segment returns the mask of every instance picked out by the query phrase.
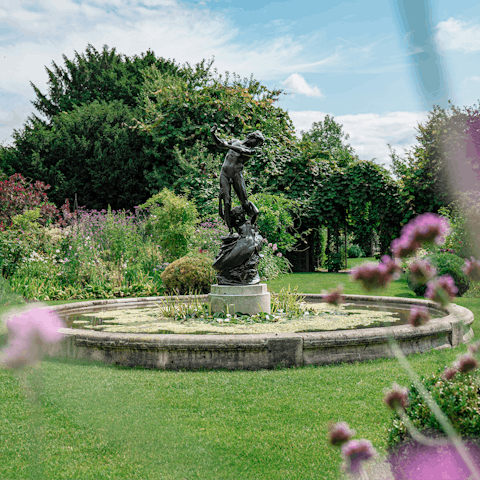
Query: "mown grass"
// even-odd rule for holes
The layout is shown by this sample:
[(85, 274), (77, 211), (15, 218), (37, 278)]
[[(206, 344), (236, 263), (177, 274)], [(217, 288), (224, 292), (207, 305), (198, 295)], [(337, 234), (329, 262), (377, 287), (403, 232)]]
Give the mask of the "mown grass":
[[(369, 438), (380, 452), (385, 450), (387, 429), (391, 415), (382, 402), (382, 390), (394, 383), (409, 384), (407, 377), (395, 360), (383, 359), (362, 363), (251, 372), (206, 371), (176, 372), (124, 368), (69, 361), (44, 361), (31, 378), (43, 384), (37, 416), (19, 385), (19, 377), (6, 370), (0, 370), (1, 423), (0, 432), (0, 479), (32, 479), (43, 467), (42, 478), (57, 479), (289, 479), (340, 479), (340, 454), (326, 442), (329, 421), (347, 421), (357, 432), (357, 438)], [(299, 285), (299, 290), (313, 289), (316, 294), (327, 285), (335, 285), (339, 274), (294, 274), (268, 284), (274, 292), (282, 284)], [(461, 346), (448, 351), (436, 351), (409, 357), (412, 366), (419, 374), (428, 374), (451, 362), (466, 346)], [(456, 302), (471, 309), (480, 319), (480, 299), (462, 298)], [(406, 290), (405, 282), (402, 278), (382, 293), (386, 295), (398, 295)], [(32, 463), (33, 435), (35, 430), (42, 461), (39, 467)], [(345, 283), (345, 293), (357, 293), (353, 284)]]

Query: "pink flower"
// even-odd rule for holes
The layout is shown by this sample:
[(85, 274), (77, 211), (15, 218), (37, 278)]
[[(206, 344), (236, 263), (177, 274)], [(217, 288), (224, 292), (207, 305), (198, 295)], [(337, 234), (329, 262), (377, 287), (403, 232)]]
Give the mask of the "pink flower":
[(427, 289), (425, 295), (425, 297), (433, 300), (439, 303), (443, 306), (447, 305), (455, 296), (458, 292), (458, 289), (455, 285), (454, 281), (452, 277), (448, 275), (444, 275), (434, 280), (429, 281), (427, 284)]
[(64, 337), (58, 330), (65, 326), (62, 320), (55, 314), (51, 311), (39, 308), (34, 308), (30, 310), (9, 318), (6, 323), (9, 341), (7, 348), (3, 351), (3, 362), (6, 367), (11, 368), (20, 368), (26, 365), (36, 363), (42, 356), (44, 348), (49, 344), (54, 344)]
[(429, 312), (427, 307), (423, 306), (413, 306), (410, 311), (410, 315), (408, 319), (408, 323), (414, 327), (417, 327), (426, 323), (430, 318)]
[(277, 244), (273, 244), (272, 249), (274, 252), (278, 249)]
[(471, 257), (471, 260), (467, 260), (465, 261), (465, 265), (463, 268), (464, 273), (473, 281), (477, 282), (480, 281), (480, 261), (475, 259), (476, 258)]
[(448, 222), (445, 218), (433, 213), (426, 213), (418, 216), (402, 228), (402, 236), (406, 236), (415, 242), (422, 243), (427, 243), (441, 245), (444, 241), (444, 237), (450, 233), (450, 227)]
[(371, 262), (367, 262), (352, 269), (351, 274), (353, 280), (357, 280), (361, 282), (364, 289), (368, 291), (374, 289), (385, 287), (392, 279), (392, 276), (388, 273), (388, 269), (385, 267), (379, 268), (381, 267)]
[(401, 266), (400, 261), (396, 258), (392, 258), (387, 255), (381, 257), (381, 262), (378, 267), (381, 272), (385, 275), (390, 275), (392, 280), (399, 280), (401, 271)]
[(411, 240), (411, 239), (405, 236), (401, 236), (400, 238), (393, 240), (391, 245), (391, 249), (395, 257), (399, 258), (403, 258), (407, 257), (413, 253), (419, 248), (420, 248), (420, 244)]
[(395, 410), (399, 406), (404, 409), (408, 406), (408, 389), (405, 387), (400, 387), (397, 383), (393, 384), (393, 385), (391, 390), (387, 392), (384, 398), (384, 401), (387, 406), (393, 410)]
[(449, 234), (450, 230), (449, 223), (445, 218), (433, 213), (426, 213), (418, 216), (403, 227), (400, 238), (394, 240), (391, 245), (391, 249), (394, 255), (399, 258), (404, 258), (408, 256), (418, 249), (422, 243), (434, 243), (438, 245), (443, 244), (445, 236)]
[(356, 475), (360, 473), (362, 463), (377, 455), (376, 451), (370, 441), (364, 439), (359, 440), (351, 440), (342, 446), (342, 453), (347, 462), (345, 469), (349, 470), (351, 474)]
[(268, 247), (272, 248), (270, 247), (272, 247), (272, 243), (268, 243)]
[(349, 425), (345, 422), (339, 422), (330, 426), (329, 433), (329, 439), (330, 443), (334, 446), (339, 446), (347, 442), (352, 437), (356, 434), (355, 430), (350, 429)]
[(436, 268), (430, 264), (427, 260), (418, 260), (410, 265), (410, 270), (411, 278), (415, 283), (419, 284), (423, 284), (435, 276), (437, 272)]
[(344, 302), (344, 298), (342, 294), (343, 289), (341, 285), (337, 286), (337, 287), (326, 294), (322, 295), (323, 300), (328, 303), (337, 306)]
[(282, 254), (283, 253), (279, 252), (275, 255), (278, 257), (282, 257)]

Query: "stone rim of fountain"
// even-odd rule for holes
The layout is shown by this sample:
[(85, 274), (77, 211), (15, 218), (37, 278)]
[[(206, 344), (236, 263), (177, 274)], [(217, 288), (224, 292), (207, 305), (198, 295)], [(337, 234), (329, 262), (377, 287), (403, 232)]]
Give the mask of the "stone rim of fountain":
[[(387, 307), (402, 307), (416, 305), (424, 305), (435, 312), (445, 313), (444, 317), (433, 319), (423, 326), (415, 328), (408, 325), (316, 332), (254, 334), (202, 334), (161, 334), (117, 333), (67, 328), (60, 330), (65, 336), (63, 341), (51, 347), (47, 353), (53, 357), (64, 357), (95, 360), (110, 364), (174, 370), (193, 369), (238, 369), (251, 370), (324, 364), (367, 360), (392, 356), (388, 342), (391, 334), (406, 354), (421, 353), (434, 349), (452, 348), (471, 339), (474, 333), (470, 327), (474, 319), (472, 311), (453, 303), (444, 308), (429, 300), (397, 297), (380, 297), (364, 295), (345, 295), (346, 302), (354, 301), (360, 305), (379, 305)], [(152, 306), (164, 297), (143, 297), (96, 300), (45, 307), (62, 315), (89, 312), (98, 308), (109, 308), (114, 309)], [(305, 294), (305, 302), (319, 301), (323, 296), (316, 294)], [(194, 296), (179, 296), (174, 298), (186, 302)], [(209, 295), (196, 297), (207, 300)]]

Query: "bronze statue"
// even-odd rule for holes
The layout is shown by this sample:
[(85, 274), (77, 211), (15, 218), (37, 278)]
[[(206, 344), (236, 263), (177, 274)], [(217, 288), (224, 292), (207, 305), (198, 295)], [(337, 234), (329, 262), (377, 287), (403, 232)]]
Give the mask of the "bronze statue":
[[(230, 234), (222, 239), (221, 249), (212, 266), (217, 272), (217, 277), (219, 285), (251, 285), (259, 283), (260, 279), (256, 268), (261, 257), (260, 251), (263, 245), (263, 239), (260, 235), (256, 226), (256, 222), (259, 212), (257, 208), (247, 197), (245, 181), (242, 173), (244, 165), (255, 152), (255, 148), (262, 145), (264, 141), (263, 135), (258, 131), (250, 133), (244, 141), (235, 139), (227, 142), (218, 138), (216, 134), (217, 127), (216, 123), (211, 129), (212, 136), (217, 146), (224, 149), (228, 149), (220, 174), (219, 211), (219, 215), (226, 223)], [(232, 185), (241, 203), (240, 207), (231, 208), (231, 189)]]
[(221, 171), (220, 176), (219, 216), (224, 219), (231, 234), (233, 230), (230, 216), (231, 208), (231, 185), (240, 201), (245, 212), (250, 216), (251, 223), (254, 225), (259, 212), (256, 206), (252, 202), (248, 201), (245, 182), (242, 173), (244, 165), (255, 152), (255, 148), (264, 144), (264, 138), (260, 131), (251, 132), (244, 141), (235, 139), (227, 142), (218, 138), (215, 133), (218, 127), (215, 123), (211, 130), (212, 137), (219, 148), (228, 149)]

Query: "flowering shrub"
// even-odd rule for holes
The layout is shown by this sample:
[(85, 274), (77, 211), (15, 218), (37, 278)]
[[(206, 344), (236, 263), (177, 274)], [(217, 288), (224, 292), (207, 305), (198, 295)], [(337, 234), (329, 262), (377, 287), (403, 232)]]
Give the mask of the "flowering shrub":
[(280, 252), (278, 250), (277, 244), (266, 243), (263, 248), (261, 253), (263, 256), (258, 265), (258, 272), (262, 280), (270, 280), (278, 277), (279, 275), (291, 272), (291, 265), (287, 258)]
[(58, 211), (54, 204), (49, 202), (46, 192), (51, 186), (37, 180), (32, 186), (21, 174), (17, 173), (0, 182), (0, 231), (10, 227), (13, 216), (22, 214), (26, 211), (38, 207), (40, 210), (39, 223), (46, 224), (53, 222), (58, 215)]
[(163, 283), (167, 292), (176, 294), (197, 293), (209, 293), (211, 285), (216, 283), (216, 279), (215, 272), (212, 266), (212, 260), (210, 256), (202, 254), (196, 254), (183, 257), (169, 264), (161, 275)]
[[(437, 253), (429, 256), (421, 262), (412, 263), (409, 268), (407, 279), (408, 286), (418, 296), (423, 296), (427, 289), (426, 282), (422, 280), (419, 276), (423, 276), (427, 280), (433, 276), (431, 274), (428, 279), (424, 275), (431, 271), (432, 266), (436, 270), (436, 274), (440, 276), (449, 275), (453, 280), (458, 290), (458, 295), (461, 296), (469, 289), (470, 282), (467, 276), (463, 271), (464, 264), (464, 260), (454, 254), (446, 253)], [(428, 261), (429, 266), (425, 267)]]
[(228, 229), (224, 223), (219, 219), (208, 219), (208, 220), (201, 222), (197, 227), (191, 239), (190, 249), (192, 253), (207, 253), (213, 257), (216, 257), (220, 250), (220, 247), (222, 242), (221, 237), (228, 235)]

